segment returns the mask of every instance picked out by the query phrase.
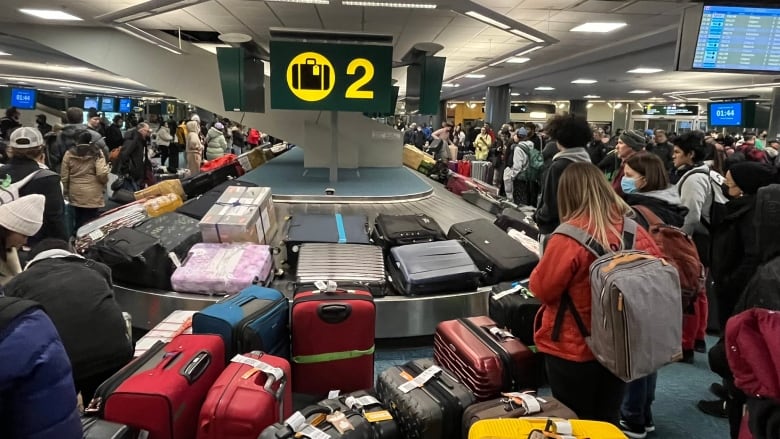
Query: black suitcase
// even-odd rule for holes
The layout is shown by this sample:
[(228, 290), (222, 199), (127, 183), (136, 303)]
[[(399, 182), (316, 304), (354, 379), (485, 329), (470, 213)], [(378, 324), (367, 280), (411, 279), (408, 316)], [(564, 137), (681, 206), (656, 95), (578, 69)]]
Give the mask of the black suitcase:
[(232, 163), (222, 167), (205, 172), (200, 173), (182, 180), (182, 185), (187, 198), (190, 199), (197, 197), (213, 189), (217, 186), (231, 179), (237, 178), (240, 174), (239, 167), (241, 166), (237, 163)]
[(533, 219), (533, 208), (522, 210), (511, 207), (502, 209), (494, 223), (498, 227), (507, 232), (510, 228), (523, 232), (530, 237), (534, 239), (538, 239), (539, 231)]
[(184, 205), (177, 209), (177, 212), (192, 218), (199, 220), (203, 218), (211, 207), (215, 204), (226, 188), (230, 186), (239, 186), (252, 187), (257, 186), (253, 183), (237, 180), (229, 180), (218, 185), (213, 189), (193, 199), (188, 200)]
[(524, 344), (528, 346), (535, 345), (534, 338), (534, 324), (536, 315), (542, 304), (527, 288), (527, 282), (503, 282), (492, 287), (489, 302), (489, 316), (501, 327), (506, 328)]
[(492, 285), (504, 281), (527, 278), (538, 263), (539, 257), (520, 243), (508, 237), (506, 233), (487, 219), (478, 219), (452, 225), (448, 233), (448, 238), (461, 240), (465, 249), (483, 274), (482, 280), (485, 285)]
[(288, 223), (285, 241), (287, 252), (287, 262), (291, 270), (296, 270), (298, 259), (298, 253), (302, 243), (329, 243), (370, 244), (368, 229), (368, 217), (361, 215), (344, 215), (337, 213), (335, 214), (311, 214), (293, 215)]
[(465, 250), (460, 242), (452, 240), (436, 242), (413, 244), (391, 248), (386, 266), (392, 285), (401, 295), (417, 295), (471, 291), (476, 290), (481, 273)]
[(408, 362), (404, 365), (391, 367), (380, 374), (377, 383), (377, 391), (380, 398), (388, 407), (399, 427), (404, 438), (427, 439), (453, 439), (461, 437), (462, 415), (464, 410), (475, 402), (474, 396), (469, 389), (446, 370), (440, 369), (426, 382), (420, 386), (409, 381), (418, 377), (434, 365), (433, 359), (419, 359)]
[[(387, 413), (387, 409), (376, 397), (375, 392), (363, 391), (356, 391), (339, 397), (322, 401), (318, 404), (331, 408), (334, 411), (340, 411), (345, 413), (351, 410), (362, 413), (364, 417), (372, 418), (375, 416), (380, 416)], [(372, 430), (372, 439), (392, 439), (401, 438), (400, 432), (397, 424), (394, 419), (386, 419), (370, 423)]]
[[(343, 413), (352, 428), (341, 433), (326, 418), (335, 412), (331, 407), (320, 404), (314, 404), (306, 407), (293, 415), (282, 423), (273, 424), (262, 431), (258, 439), (291, 439), (299, 437), (313, 438), (318, 437), (329, 437), (333, 439), (371, 439), (375, 438), (372, 426), (359, 411), (349, 410)], [(296, 428), (301, 430), (296, 433)]]
[(773, 184), (768, 186), (760, 188), (757, 193), (756, 204), (755, 226), (757, 231), (757, 242), (761, 243), (760, 247), (761, 255), (761, 263), (765, 263), (776, 256), (780, 255), (780, 236), (778, 238), (777, 227), (780, 222), (780, 184)]
[(83, 439), (128, 439), (136, 437), (134, 430), (133, 430), (126, 425), (107, 421), (94, 417), (81, 417), (81, 421), (83, 433)]
[(428, 242), (446, 240), (446, 236), (435, 220), (424, 214), (420, 213), (415, 215), (391, 215), (381, 214), (377, 215), (371, 235), (372, 241), (386, 250), (390, 248), (398, 246), (423, 242)]
[(461, 195), (464, 200), (476, 206), (485, 211), (495, 215), (499, 214), (502, 208), (502, 204), (499, 200), (484, 192), (475, 190), (469, 190), (463, 192)]

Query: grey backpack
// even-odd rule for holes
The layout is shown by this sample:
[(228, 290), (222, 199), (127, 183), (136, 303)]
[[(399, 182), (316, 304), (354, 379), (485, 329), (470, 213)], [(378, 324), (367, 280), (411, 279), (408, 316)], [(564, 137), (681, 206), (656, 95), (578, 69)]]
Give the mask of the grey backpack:
[(670, 264), (643, 251), (634, 250), (637, 223), (628, 218), (624, 218), (623, 250), (608, 252), (585, 231), (569, 224), (561, 224), (554, 233), (568, 236), (577, 241), (597, 257), (590, 267), (591, 295), (591, 332), (587, 330), (568, 293), (564, 293), (555, 321), (552, 336), (554, 342), (558, 339), (565, 312), (571, 311), (579, 329), (598, 361), (619, 378), (627, 382), (649, 375), (668, 363), (679, 360), (682, 356), (681, 342), (682, 327), (681, 289), (677, 270)]

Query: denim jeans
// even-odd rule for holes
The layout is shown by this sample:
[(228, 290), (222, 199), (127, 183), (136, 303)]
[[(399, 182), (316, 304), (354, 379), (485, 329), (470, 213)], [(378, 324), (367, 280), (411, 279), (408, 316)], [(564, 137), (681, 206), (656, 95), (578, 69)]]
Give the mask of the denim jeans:
[(647, 376), (633, 381), (627, 384), (621, 408), (621, 415), (623, 419), (632, 424), (643, 425), (647, 425), (652, 419), (651, 405), (654, 400), (657, 378), (657, 372)]

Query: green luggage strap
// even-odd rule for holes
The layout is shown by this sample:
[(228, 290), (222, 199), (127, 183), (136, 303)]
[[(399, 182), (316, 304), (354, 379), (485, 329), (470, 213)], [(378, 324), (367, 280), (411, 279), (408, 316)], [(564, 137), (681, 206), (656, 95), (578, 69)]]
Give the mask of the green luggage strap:
[(292, 357), (292, 362), (299, 364), (309, 364), (333, 361), (343, 360), (356, 358), (368, 355), (373, 355), (375, 350), (375, 346), (371, 346), (369, 349), (363, 350), (355, 350), (336, 352), (308, 355), (296, 356)]

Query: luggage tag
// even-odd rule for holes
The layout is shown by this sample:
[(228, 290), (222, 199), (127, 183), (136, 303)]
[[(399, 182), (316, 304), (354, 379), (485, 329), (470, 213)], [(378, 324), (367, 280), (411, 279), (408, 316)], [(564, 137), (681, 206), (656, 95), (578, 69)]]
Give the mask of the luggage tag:
[(326, 421), (333, 425), (339, 433), (343, 434), (342, 435), (348, 431), (354, 430), (354, 427), (347, 418), (345, 414), (339, 411), (338, 411), (326, 416)]
[(419, 375), (411, 380), (398, 386), (398, 389), (405, 393), (405, 394), (416, 388), (422, 387), (426, 382), (442, 371), (442, 369), (435, 365), (428, 368)]
[(345, 398), (345, 405), (353, 409), (360, 410), (362, 415), (369, 423), (373, 423), (385, 421), (394, 419), (388, 410), (383, 410), (372, 412), (366, 412), (365, 407), (373, 405), (382, 405), (377, 399), (370, 395), (366, 395), (358, 398), (352, 396)]
[(512, 392), (507, 393), (502, 393), (502, 395), (508, 398), (512, 402), (522, 407), (526, 410), (525, 416), (540, 413), (542, 410), (539, 400), (534, 396), (530, 394), (526, 393)]
[[(247, 365), (265, 373), (266, 375), (273, 376), (276, 381), (281, 381), (284, 377), (284, 372), (281, 368), (274, 367), (266, 363), (256, 359), (244, 356), (244, 355), (239, 354), (235, 356), (229, 361)], [(253, 375), (249, 375), (250, 377)]]
[(497, 327), (491, 327), (489, 330), (490, 333), (501, 340), (510, 339), (516, 338), (512, 333), (504, 329)]

